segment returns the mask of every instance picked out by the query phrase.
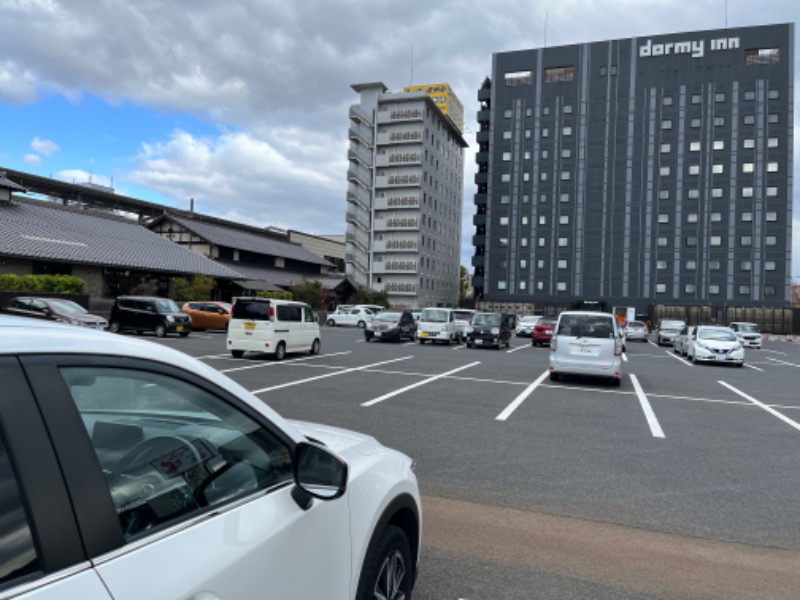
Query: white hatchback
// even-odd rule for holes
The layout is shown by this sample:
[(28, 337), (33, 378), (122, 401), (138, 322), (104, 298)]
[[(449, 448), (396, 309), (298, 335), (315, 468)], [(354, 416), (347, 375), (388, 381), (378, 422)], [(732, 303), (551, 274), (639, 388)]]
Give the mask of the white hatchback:
[(614, 385), (620, 385), (622, 374), (622, 341), (619, 335), (616, 320), (611, 313), (580, 311), (567, 311), (560, 314), (550, 345), (549, 361), (550, 379), (554, 381), (559, 380), (562, 375), (584, 375), (610, 378)]
[(712, 362), (720, 364), (732, 364), (738, 367), (743, 367), (745, 358), (745, 350), (737, 336), (729, 327), (719, 326), (702, 326), (697, 326), (687, 342), (686, 355), (693, 363), (704, 362)]
[(217, 370), (177, 350), (139, 339), (30, 319), (0, 316), (0, 477), (4, 513), (0, 533), (0, 598), (108, 600), (269, 597), (296, 600), (322, 598), (367, 600), (410, 597), (416, 575), (421, 533), (420, 497), (412, 459), (383, 446), (372, 437), (333, 427), (284, 419), (256, 396)]

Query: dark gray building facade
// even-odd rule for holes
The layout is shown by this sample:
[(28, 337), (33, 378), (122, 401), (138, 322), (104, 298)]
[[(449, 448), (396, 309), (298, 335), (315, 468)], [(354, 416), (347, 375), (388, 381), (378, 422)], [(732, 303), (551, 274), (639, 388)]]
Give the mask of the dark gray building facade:
[(643, 314), (650, 305), (789, 306), (792, 213), (794, 24), (773, 25), (671, 34), (493, 54), (492, 74), (479, 91), (478, 163), (473, 266), (476, 299), (489, 302), (556, 303), (599, 301), (611, 306), (633, 306)]

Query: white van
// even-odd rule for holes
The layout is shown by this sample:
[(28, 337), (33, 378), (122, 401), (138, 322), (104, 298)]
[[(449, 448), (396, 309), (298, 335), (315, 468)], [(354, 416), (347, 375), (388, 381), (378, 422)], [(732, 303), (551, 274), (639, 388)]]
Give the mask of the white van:
[(438, 341), (448, 343), (452, 342), (459, 343), (466, 335), (466, 322), (459, 319), (452, 308), (425, 308), (421, 313), (417, 323), (416, 337), (419, 343), (423, 344), (427, 341), (437, 342)]
[(234, 298), (227, 336), (227, 346), (234, 358), (240, 358), (248, 351), (273, 354), (277, 360), (282, 360), (288, 352), (308, 352), (318, 355), (321, 346), (319, 325), (310, 306), (301, 302), (252, 297), (238, 297)]
[(555, 382), (564, 374), (586, 375), (611, 378), (613, 385), (619, 386), (622, 375), (622, 342), (615, 317), (611, 313), (580, 311), (565, 311), (560, 314), (550, 345), (549, 365), (550, 379)]

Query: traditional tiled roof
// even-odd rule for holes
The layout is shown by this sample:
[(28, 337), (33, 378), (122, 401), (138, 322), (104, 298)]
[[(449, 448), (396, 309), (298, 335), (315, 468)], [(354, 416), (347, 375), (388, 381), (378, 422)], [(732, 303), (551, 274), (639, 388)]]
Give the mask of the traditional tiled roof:
[(337, 277), (326, 274), (306, 274), (287, 271), (281, 269), (267, 268), (245, 263), (229, 261), (219, 261), (223, 264), (245, 275), (250, 281), (244, 285), (240, 282), (235, 282), (247, 289), (254, 289), (271, 290), (290, 287), (300, 283), (304, 280), (318, 281), (328, 289), (333, 289), (344, 281), (344, 277)]
[(3, 173), (0, 173), (0, 188), (12, 190), (13, 191), (24, 192), (28, 191), (24, 187), (8, 179), (3, 171)]
[(239, 280), (247, 276), (215, 261), (182, 247), (134, 222), (114, 215), (101, 216), (90, 211), (60, 206), (53, 203), (17, 198), (13, 204), (0, 204), (0, 255), (26, 259), (59, 261), (113, 267), (139, 269), (173, 273), (202, 274), (217, 278)]
[(212, 244), (260, 254), (285, 258), (318, 265), (329, 266), (334, 266), (324, 259), (301, 246), (287, 241), (283, 241), (242, 228), (233, 223), (229, 226), (200, 219), (191, 218), (170, 213), (162, 217), (172, 220)]

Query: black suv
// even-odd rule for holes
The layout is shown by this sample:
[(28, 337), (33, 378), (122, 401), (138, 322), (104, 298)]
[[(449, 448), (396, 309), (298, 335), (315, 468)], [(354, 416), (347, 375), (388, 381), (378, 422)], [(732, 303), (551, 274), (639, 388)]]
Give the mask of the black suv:
[(116, 333), (128, 330), (132, 330), (141, 333), (146, 331), (153, 332), (158, 337), (164, 337), (170, 333), (177, 333), (182, 337), (187, 337), (192, 330), (191, 316), (182, 312), (175, 302), (168, 298), (137, 296), (121, 296), (116, 299), (111, 311), (109, 322), (109, 330)]
[(503, 346), (510, 347), (510, 342), (515, 326), (515, 316), (507, 313), (476, 313), (472, 318), (467, 335), (467, 346), (471, 348), (476, 347), (494, 347), (499, 348)]

